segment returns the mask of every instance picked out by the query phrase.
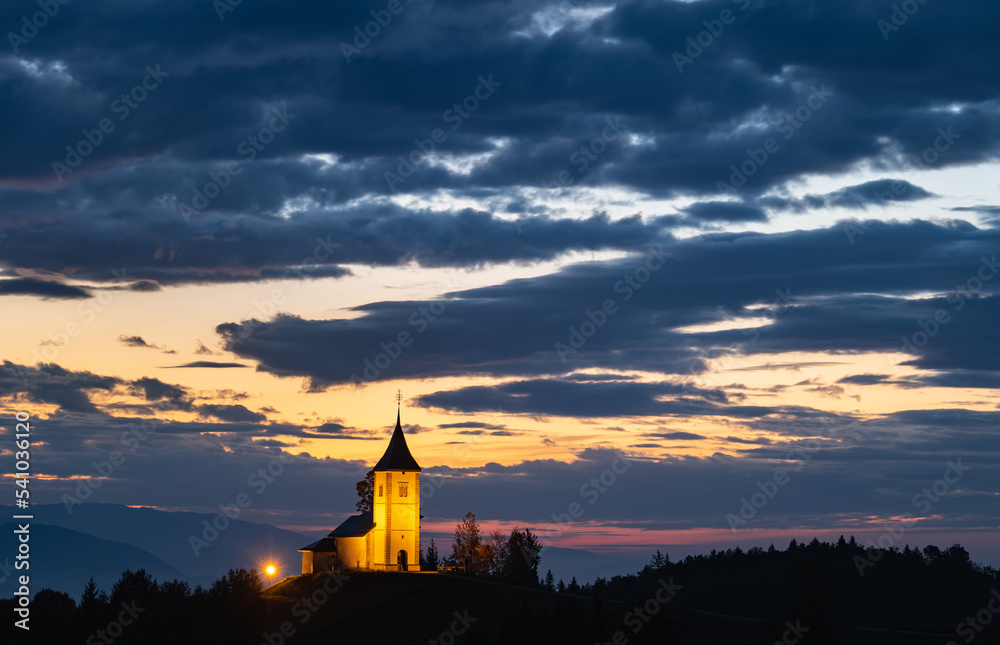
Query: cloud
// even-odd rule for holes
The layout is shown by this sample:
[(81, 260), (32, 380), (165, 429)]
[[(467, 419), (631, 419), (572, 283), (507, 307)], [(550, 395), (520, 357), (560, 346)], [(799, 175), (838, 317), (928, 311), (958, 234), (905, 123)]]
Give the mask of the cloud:
[(109, 392), (122, 383), (120, 378), (97, 375), (88, 371), (73, 371), (67, 370), (56, 364), (41, 364), (34, 366), (23, 366), (5, 360), (0, 368), (0, 395), (4, 396), (22, 393), (31, 401), (38, 403), (55, 404), (63, 411), (91, 414), (100, 414), (98, 408), (91, 402), (89, 393), (96, 390)]
[(642, 436), (659, 438), (672, 441), (683, 440), (698, 440), (707, 438), (703, 435), (694, 433), (678, 431), (673, 432), (657, 433), (647, 433)]
[(325, 423), (314, 429), (314, 432), (325, 434), (339, 434), (348, 428), (340, 423), (330, 423)]
[(791, 210), (797, 212), (805, 212), (831, 208), (842, 208), (858, 210), (866, 210), (871, 206), (880, 206), (884, 207), (897, 202), (912, 202), (933, 198), (934, 194), (905, 180), (886, 178), (846, 187), (823, 195), (807, 195), (799, 199), (792, 199), (780, 197), (766, 197), (758, 200), (757, 204), (778, 210)]
[(164, 366), (168, 369), (187, 368), (243, 368), (248, 366), (239, 363), (227, 362), (201, 361), (196, 361), (188, 363), (174, 366)]
[(121, 335), (118, 340), (123, 344), (130, 347), (141, 348), (156, 349), (168, 354), (173, 354), (177, 352), (167, 347), (149, 343), (139, 336), (133, 336)]
[(45, 280), (33, 278), (0, 279), (0, 295), (32, 295), (41, 297), (45, 299), (83, 299), (93, 297), (86, 289), (51, 280)]
[(139, 280), (129, 284), (128, 288), (133, 291), (142, 292), (152, 292), (161, 291), (162, 287), (157, 282), (150, 280)]
[(164, 383), (158, 379), (149, 377), (144, 377), (133, 381), (132, 385), (134, 390), (142, 395), (147, 401), (156, 401), (165, 399), (177, 402), (182, 401), (188, 397), (188, 389), (182, 386)]
[(886, 382), (891, 378), (889, 375), (881, 374), (875, 374), (867, 373), (865, 374), (855, 375), (844, 377), (838, 380), (837, 383), (856, 385), (872, 385)]
[(461, 422), (457, 423), (439, 424), (439, 429), (467, 429), (469, 428), (491, 430), (502, 430), (506, 428), (503, 425), (489, 424), (481, 422)]
[[(204, 4), (154, 3), (124, 14), (115, 3), (93, 0), (92, 9), (17, 54), (0, 56), (0, 97), (10, 155), (0, 159), (0, 293), (55, 299), (85, 298), (103, 288), (165, 293), (184, 285), (346, 278), (354, 267), (478, 267), (563, 260), (575, 251), (612, 259), (576, 263), (545, 274), (450, 293), (431, 303), (405, 299), (366, 303), (336, 319), (283, 315), (251, 325), (237, 314), (216, 320), (222, 345), (245, 362), (200, 361), (169, 367), (249, 367), (280, 378), (308, 378), (312, 389), (401, 378), (484, 378), (477, 385), (430, 392), (419, 402), (455, 411), (509, 410), (513, 415), (706, 417), (767, 435), (773, 443), (737, 444), (738, 456), (638, 460), (586, 518), (639, 526), (725, 527), (724, 512), (787, 461), (786, 454), (833, 419), (845, 425), (756, 521), (761, 526), (814, 526), (823, 521), (906, 513), (913, 494), (937, 479), (945, 451), (983, 459), (935, 521), (984, 527), (983, 499), (997, 489), (995, 417), (968, 410), (935, 410), (869, 418), (796, 406), (748, 405), (736, 388), (694, 388), (684, 380), (712, 370), (715, 358), (732, 357), (771, 371), (852, 362), (858, 354), (904, 354), (908, 377), (881, 380), (883, 386), (995, 389), (1000, 374), (997, 281), (970, 283), (1000, 244), (994, 206), (951, 213), (986, 217), (988, 229), (959, 221), (867, 222), (851, 240), (842, 225), (805, 231), (674, 236), (679, 226), (760, 228), (770, 214), (897, 206), (938, 197), (907, 179), (927, 166), (940, 170), (996, 163), (1000, 146), (995, 3), (929, 3), (887, 43), (876, 30), (888, 7), (865, 1), (776, 0), (750, 4), (735, 25), (684, 70), (678, 70), (672, 54), (732, 1), (622, 1), (543, 31), (537, 17), (556, 3), (523, 0), (414, 3), (392, 23), (393, 32), (347, 63), (337, 45), (368, 18), (368, 8), (347, 3), (242, 3), (221, 30)], [(197, 422), (158, 421), (154, 450), (139, 450), (97, 491), (109, 501), (216, 507), (279, 453), (284, 435), (305, 443), (385, 434), (342, 426), (270, 423), (245, 406), (198, 402), (206, 417)], [(142, 418), (121, 416), (126, 405), (155, 412), (195, 402), (187, 389), (150, 378), (132, 381), (54, 366), (3, 364), (0, 389), (12, 401), (59, 406), (39, 468), (56, 476), (88, 475), (96, 454), (120, 448), (121, 431)], [(434, 512), (457, 517), (473, 506), (489, 517), (542, 523), (580, 499), (580, 486), (609, 467), (613, 452), (578, 450), (575, 459), (435, 470), (445, 479)], [(296, 464), (258, 507), (313, 522), (315, 490), (331, 491), (331, 501), (353, 509), (353, 486), (368, 464), (296, 453)], [(52, 166), (109, 112), (109, 100), (140, 82), (145, 64), (160, 65), (170, 76), (70, 173), (56, 180)], [(493, 95), (454, 130), (442, 114), (474, 89), (481, 74), (500, 82)], [(439, 126), (449, 135), (394, 191), (384, 178)], [(601, 210), (648, 197), (694, 204), (677, 214), (609, 217)], [(295, 117), (251, 162), (238, 147), (267, 123), (275, 108)], [(879, 179), (826, 193), (788, 196), (807, 180), (850, 176), (861, 170)], [(180, 211), (236, 162), (241, 171), (187, 222)], [(603, 135), (609, 118), (626, 126), (592, 158), (574, 154)], [(732, 202), (718, 186), (751, 161), (755, 168)], [(78, 484), (67, 479), (37, 483), (52, 502)], [(0, 4), (0, 24), (19, 25), (24, 7)], [(132, 392), (139, 402), (101, 404), (108, 393)], [(764, 163), (753, 161), (769, 137), (779, 143)], [(949, 316), (932, 335), (924, 329), (940, 310)], [(930, 40), (963, 44), (925, 55)], [(563, 171), (574, 180), (569, 187), (547, 187)], [(663, 489), (695, 491), (684, 497), (647, 495)], [(413, 340), (393, 359), (401, 331)], [(505, 428), (471, 427), (453, 430), (509, 433)], [(823, 390), (876, 383), (846, 380)]]
[[(394, 20), (392, 33), (348, 63), (337, 47), (367, 13), (308, 2), (293, 12), (272, 0), (232, 16), (239, 29), (218, 29), (195, 5), (151, 6), (110, 26), (85, 16), (55, 39), (32, 41), (30, 60), (11, 55), (0, 60), (5, 113), (14, 124), (7, 145), (26, 154), (0, 164), (5, 208), (0, 219), (5, 267), (28, 271), (71, 272), (74, 278), (112, 284), (125, 266), (131, 290), (185, 284), (348, 276), (347, 266), (463, 266), (553, 259), (573, 250), (631, 250), (648, 240), (663, 240), (684, 218), (669, 216), (624, 222), (560, 217), (551, 199), (583, 189), (624, 189), (637, 196), (694, 196), (688, 215), (700, 222), (763, 222), (762, 194), (779, 194), (797, 179), (872, 167), (894, 178), (930, 148), (935, 169), (996, 160), (1000, 114), (991, 100), (997, 89), (987, 64), (999, 51), (989, 34), (968, 34), (968, 24), (988, 24), (998, 10), (968, 1), (921, 8), (920, 22), (966, 45), (928, 66), (914, 55), (929, 32), (915, 23), (893, 37), (892, 47), (869, 35), (884, 9), (859, 0), (836, 6), (787, 0), (746, 8), (740, 23), (681, 74), (672, 56), (707, 18), (732, 4), (719, 0), (696, 3), (625, 0), (606, 12), (549, 33), (531, 27), (546, 4), (486, 0), (408, 11)], [(56, 179), (53, 168), (81, 138), (81, 127), (111, 116), (107, 100), (141, 81), (145, 64), (158, 65), (170, 76), (71, 173)], [(770, 137), (781, 145), (742, 187), (743, 203), (721, 203), (717, 186)], [(441, 116), (476, 87), (482, 75), (499, 83), (493, 94), (455, 130)], [(411, 177), (393, 189), (385, 179), (437, 127), (449, 134), (431, 155), (420, 154)], [(872, 204), (872, 193), (898, 180), (882, 179), (816, 198), (823, 207)], [(250, 160), (239, 145), (265, 126), (278, 108), (295, 118)], [(572, 155), (606, 131), (608, 118), (624, 128), (591, 159)], [(178, 212), (199, 194), (215, 194), (188, 222)], [(890, 201), (925, 199), (930, 193), (907, 183), (905, 194)], [(562, 171), (575, 179), (570, 188), (543, 188)], [(0, 9), (0, 21), (19, 23), (19, 8)], [(252, 57), (217, 54), (242, 51), (248, 38), (257, 44)], [(430, 36), (449, 45), (422, 56)], [(50, 297), (86, 295), (45, 285)], [(98, 0), (93, 16), (107, 15), (115, 5)], [(836, 49), (844, 39), (856, 44), (848, 53)], [(809, 109), (809, 119), (801, 122), (793, 114)], [(237, 163), (239, 175), (222, 174)], [(108, 39), (89, 38), (99, 28)]]
[(566, 417), (589, 418), (692, 416), (724, 416), (746, 418), (788, 413), (809, 416), (819, 414), (806, 408), (791, 407), (743, 406), (730, 403), (726, 395), (719, 391), (704, 390), (677, 383), (597, 382), (591, 383), (569, 382), (551, 379), (506, 382), (495, 386), (471, 386), (424, 395), (416, 399), (417, 405), (457, 412), (472, 413), (501, 409), (510, 414), (544, 415)]
[(706, 222), (763, 222), (768, 220), (766, 212), (761, 208), (737, 202), (699, 202), (686, 207), (683, 211), (691, 218)]
[(499, 430), (489, 431), (482, 429), (477, 429), (473, 430), (462, 430), (455, 433), (459, 435), (484, 436), (499, 436), (503, 437), (516, 436), (522, 433), (513, 432), (508, 430)]
[(200, 340), (196, 340), (197, 346), (195, 353), (199, 355), (218, 355), (218, 353), (213, 351), (206, 346)]
[[(544, 529), (572, 503), (585, 501), (586, 484), (616, 464), (618, 475), (587, 508), (582, 520), (614, 527), (653, 529), (729, 528), (725, 514), (739, 512), (740, 499), (756, 489), (752, 482), (770, 480), (777, 468), (789, 472), (789, 484), (750, 522), (752, 528), (782, 528), (838, 522), (840, 526), (864, 527), (872, 516), (890, 517), (913, 510), (912, 497), (941, 477), (949, 461), (960, 459), (971, 468), (956, 491), (917, 526), (979, 527), (990, 517), (981, 501), (1000, 485), (1000, 439), (993, 431), (1000, 422), (1000, 411), (949, 409), (907, 410), (825, 425), (818, 422), (835, 416), (829, 413), (819, 416), (806, 409), (788, 409), (756, 421), (777, 429), (782, 422), (800, 432), (771, 438), (746, 436), (726, 437), (726, 441), (749, 446), (732, 455), (720, 450), (707, 457), (641, 457), (613, 448), (577, 448), (571, 460), (533, 459), (507, 464), (460, 467), (423, 462), (425, 476), (435, 482), (434, 503), (426, 508), (430, 519), (453, 519), (473, 507), (480, 517)], [(57, 503), (94, 469), (95, 456), (122, 450), (126, 458), (94, 494), (93, 502), (211, 509), (230, 500), (251, 474), (278, 457), (288, 442), (279, 438), (365, 438), (333, 420), (310, 430), (291, 425), (245, 421), (178, 422), (137, 417), (56, 414), (46, 419), (47, 447), (35, 457), (39, 469), (52, 477), (37, 482), (37, 503)], [(367, 461), (312, 457), (308, 451), (294, 455), (275, 486), (249, 510), (248, 519), (310, 525), (349, 514), (356, 499), (354, 485), (381, 453), (388, 435), (380, 431)], [(182, 395), (182, 389), (147, 377), (132, 384), (153, 400)], [(49, 365), (45, 373), (79, 386), (113, 386), (94, 374), (66, 372)], [(123, 451), (122, 433), (136, 427), (145, 428), (145, 437), (133, 450)], [(330, 511), (317, 511), (309, 491), (327, 490)], [(642, 491), (682, 489), (690, 493), (680, 497), (649, 496)], [(240, 406), (219, 406), (219, 412), (253, 413)], [(12, 364), (0, 368), (0, 383), (7, 384)], [(795, 450), (810, 449), (808, 462), (795, 455)], [(185, 463), (185, 477), (177, 478), (177, 463)], [(606, 387), (610, 384), (584, 383), (574, 387)]]
[[(425, 378), (479, 375), (528, 378), (573, 375), (581, 370), (646, 371), (667, 377), (704, 372), (710, 359), (741, 352), (747, 355), (826, 351), (831, 356), (861, 352), (909, 352), (911, 366), (938, 371), (961, 370), (1000, 371), (1000, 343), (991, 323), (998, 313), (1000, 280), (979, 281), (979, 292), (955, 293), (957, 280), (967, 286), (1000, 245), (1000, 232), (960, 223), (871, 223), (852, 246), (841, 227), (773, 234), (721, 233), (673, 241), (649, 252), (612, 260), (576, 264), (547, 275), (450, 293), (432, 302), (400, 301), (375, 302), (355, 308), (351, 319), (312, 320), (281, 314), (269, 321), (238, 321), (217, 326), (224, 349), (257, 363), (257, 369), (283, 377), (307, 377), (315, 391), (336, 384), (392, 378)], [(921, 331), (919, 322), (933, 317), (942, 308), (952, 320), (924, 347), (905, 350), (901, 339)], [(741, 369), (786, 369), (839, 364), (843, 361), (770, 361)], [(685, 328), (727, 321), (734, 330), (689, 332)], [(388, 353), (402, 332), (410, 344), (393, 359)], [(594, 312), (610, 300), (613, 313)]]
[(770, 445), (774, 443), (772, 440), (765, 437), (750, 438), (731, 436), (725, 437), (725, 441), (733, 443), (755, 445)]
[(262, 423), (268, 419), (265, 415), (252, 411), (240, 404), (229, 405), (219, 404), (206, 404), (198, 406), (198, 411), (203, 415), (213, 417), (222, 421), (238, 423)]

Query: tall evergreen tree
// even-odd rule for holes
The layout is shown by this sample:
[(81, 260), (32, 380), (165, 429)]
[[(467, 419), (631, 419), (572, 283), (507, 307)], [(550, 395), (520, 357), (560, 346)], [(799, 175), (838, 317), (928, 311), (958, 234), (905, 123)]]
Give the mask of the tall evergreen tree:
[(507, 562), (502, 575), (510, 581), (521, 584), (538, 585), (538, 568), (541, 559), (540, 555), (542, 547), (536, 536), (527, 529), (522, 531), (515, 528), (511, 532), (508, 542), (508, 553)]
[(107, 594), (98, 588), (92, 576), (85, 585), (78, 607), (85, 616), (89, 616), (95, 613), (100, 609), (108, 604), (108, 599)]
[(437, 571), (440, 561), (440, 556), (433, 539), (431, 539), (430, 544), (427, 549), (425, 557), (422, 552), (421, 570), (430, 571)]

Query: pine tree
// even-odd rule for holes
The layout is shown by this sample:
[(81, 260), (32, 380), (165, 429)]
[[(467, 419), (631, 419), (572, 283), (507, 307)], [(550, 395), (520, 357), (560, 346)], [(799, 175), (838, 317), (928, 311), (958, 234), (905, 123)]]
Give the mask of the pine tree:
[(573, 576), (570, 583), (567, 588), (568, 591), (573, 592), (580, 592), (581, 588), (576, 579), (575, 576)]
[(566, 590), (566, 586), (563, 580), (564, 579), (560, 579), (557, 585), (557, 592), (560, 593), (564, 593)]
[(503, 577), (512, 582), (523, 584), (538, 585), (538, 566), (541, 560), (540, 555), (542, 547), (536, 536), (527, 529), (522, 531), (515, 528), (511, 533), (507, 545), (507, 555), (505, 564), (503, 568)]
[(426, 555), (422, 556), (421, 570), (428, 571), (437, 571), (440, 563), (440, 556), (433, 539), (432, 538), (426, 551)]
[(554, 578), (552, 571), (549, 569), (545, 577), (545, 581), (544, 585), (547, 590), (551, 592), (555, 591)]
[(80, 599), (79, 610), (86, 616), (96, 612), (99, 608), (108, 603), (108, 599), (106, 593), (98, 589), (95, 580), (91, 577), (86, 584)]

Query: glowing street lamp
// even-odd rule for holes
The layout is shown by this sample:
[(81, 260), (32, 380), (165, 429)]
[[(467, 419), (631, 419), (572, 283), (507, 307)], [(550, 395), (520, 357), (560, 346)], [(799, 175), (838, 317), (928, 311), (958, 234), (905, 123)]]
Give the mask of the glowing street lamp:
[(268, 580), (268, 587), (271, 583), (271, 579), (276, 572), (276, 567), (272, 564), (268, 564), (265, 568), (265, 572), (267, 576)]

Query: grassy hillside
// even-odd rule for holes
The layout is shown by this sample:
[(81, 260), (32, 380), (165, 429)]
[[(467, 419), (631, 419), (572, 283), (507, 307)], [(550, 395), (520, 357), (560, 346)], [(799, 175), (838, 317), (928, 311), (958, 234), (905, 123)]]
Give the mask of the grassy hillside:
[[(269, 640), (262, 636), (260, 643), (308, 645), (337, 641), (394, 644), (453, 642), (445, 634), (451, 632), (457, 645), (480, 643), (579, 643), (584, 644), (614, 642), (615, 633), (620, 632), (617, 644), (663, 643), (766, 645), (783, 639), (789, 627), (782, 623), (733, 619), (672, 607), (669, 602), (655, 607), (650, 597), (637, 602), (657, 610), (643, 620), (633, 613), (633, 605), (553, 594), (466, 577), (438, 574), (352, 573), (339, 578), (325, 573), (287, 578), (263, 592), (268, 603)], [(832, 640), (799, 639), (801, 645), (811, 642), (940, 645), (943, 637), (838, 628)]]

